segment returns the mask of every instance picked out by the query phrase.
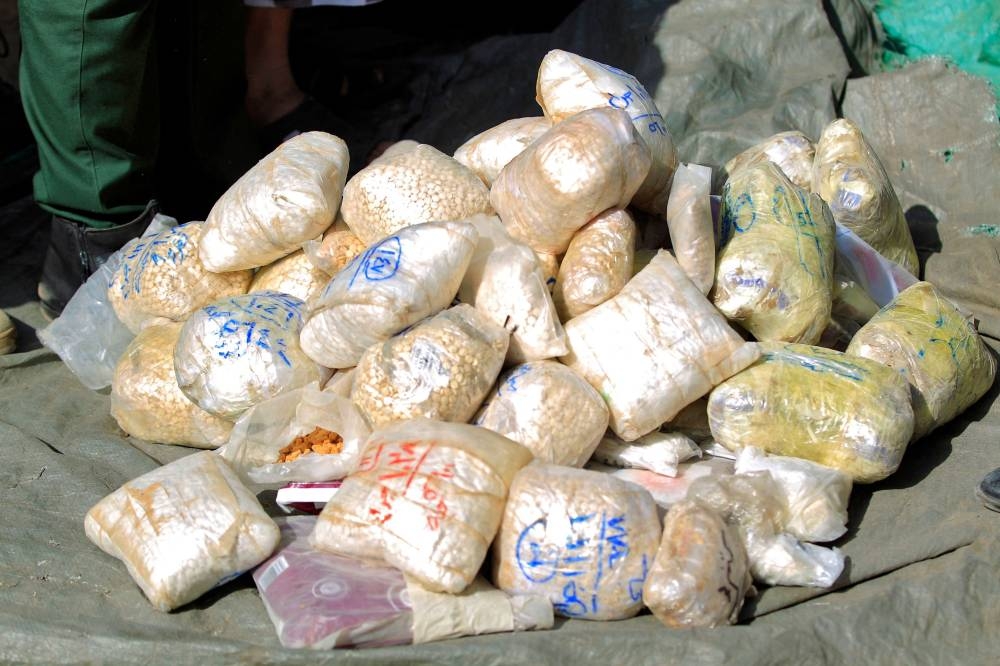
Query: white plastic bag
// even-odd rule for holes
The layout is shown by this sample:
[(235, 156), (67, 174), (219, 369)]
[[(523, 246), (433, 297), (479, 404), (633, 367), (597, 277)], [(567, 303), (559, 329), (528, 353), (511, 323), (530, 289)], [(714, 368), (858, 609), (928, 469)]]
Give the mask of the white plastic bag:
[(495, 389), (487, 399), (475, 420), (476, 424), (505, 436), (527, 447), (538, 458), (547, 462), (580, 468), (589, 458), (606, 430), (608, 422), (608, 409), (600, 395), (581, 377), (571, 369), (555, 361), (540, 361), (513, 367), (500, 377)]
[(731, 461), (719, 458), (708, 457), (702, 460), (680, 463), (677, 468), (676, 476), (667, 476), (643, 469), (629, 468), (620, 469), (592, 460), (586, 465), (586, 469), (605, 473), (622, 480), (641, 486), (649, 492), (660, 509), (665, 510), (685, 499), (692, 483), (700, 477), (714, 475), (732, 475), (734, 466)]
[(536, 251), (557, 254), (565, 252), (574, 233), (597, 215), (610, 208), (622, 208), (627, 205), (649, 170), (649, 150), (640, 138), (625, 112), (607, 107), (580, 112), (555, 125), (505, 166), (490, 189), (490, 201), (510, 234)]
[(586, 378), (609, 404), (611, 429), (624, 441), (632, 441), (653, 430), (676, 415), (682, 408), (706, 394), (716, 385), (752, 363), (759, 353), (754, 343), (745, 343), (684, 273), (669, 253), (661, 251), (618, 295), (566, 324), (570, 353), (561, 360)]
[(593, 108), (612, 108), (625, 110), (635, 127), (637, 135), (648, 146), (651, 159), (649, 171), (632, 201), (635, 206), (653, 213), (663, 214), (666, 209), (672, 176), (677, 166), (677, 153), (666, 124), (653, 99), (635, 77), (617, 68), (558, 49), (547, 52), (540, 65), (536, 85), (536, 99), (547, 117), (558, 123), (577, 112)]
[(630, 214), (624, 209), (614, 208), (600, 214), (575, 233), (561, 262), (553, 296), (557, 311), (564, 322), (600, 304), (618, 294), (632, 276), (637, 233), (635, 224)]
[(365, 350), (448, 306), (454, 297), (471, 258), (478, 236), (476, 229), (464, 221), (427, 222), (404, 228), (370, 246), (334, 277), (316, 299), (302, 332), (301, 343), (306, 353), (318, 363), (330, 368), (347, 368), (356, 365)]
[(343, 221), (342, 215), (338, 215), (333, 225), (324, 234), (321, 240), (313, 240), (303, 243), (303, 250), (313, 265), (331, 277), (337, 274), (353, 259), (365, 251), (366, 245), (347, 226)]
[(295, 297), (277, 292), (259, 292), (217, 301), (195, 312), (184, 325), (175, 350), (174, 367), (181, 390), (204, 410), (232, 421), (254, 404), (314, 381), (325, 380), (328, 372), (306, 356), (299, 345), (304, 303)]
[(672, 248), (681, 267), (703, 294), (708, 294), (714, 282), (715, 276), (716, 244), (715, 229), (711, 211), (710, 198), (712, 171), (710, 167), (685, 163), (678, 166), (673, 178), (666, 215)]
[(224, 460), (213, 452), (205, 451), (182, 458), (132, 480), (103, 499), (87, 512), (84, 525), (88, 538), (108, 554), (121, 560), (152, 605), (163, 612), (188, 603), (214, 587), (234, 578), (267, 558), (279, 543), (279, 529), (264, 511), (254, 495), (243, 486)]
[(340, 205), (348, 169), (349, 158), (347, 145), (338, 137), (322, 132), (306, 132), (289, 139), (260, 161), (235, 182), (217, 201), (207, 217), (199, 252), (200, 259), (209, 270), (220, 272), (264, 266), (298, 249), (302, 243), (320, 236), (333, 222)]
[(674, 432), (652, 432), (632, 442), (624, 442), (609, 432), (600, 442), (593, 454), (593, 460), (617, 467), (645, 469), (666, 476), (676, 476), (678, 472), (678, 465), (692, 458), (701, 456), (701, 449), (685, 434)]
[(567, 350), (564, 330), (557, 315), (550, 290), (547, 285), (536, 254), (528, 247), (511, 239), (496, 216), (476, 216), (468, 220), (479, 232), (479, 240), (459, 289), (458, 296), (461, 301), (472, 305), (494, 323), (507, 329), (511, 334), (506, 363), (511, 364), (541, 360), (565, 354)]
[(433, 591), (459, 593), (475, 579), (498, 528), (510, 484), (518, 470), (533, 458), (527, 449), (496, 433), (470, 425), (414, 419), (374, 432), (365, 444), (359, 468), (347, 478), (321, 514), (311, 538), (314, 547), (352, 557), (383, 559)]
[(284, 293), (308, 303), (325, 288), (330, 279), (330, 275), (314, 265), (304, 251), (298, 250), (258, 270), (248, 288), (247, 292), (274, 291)]
[(592, 620), (612, 620), (632, 617), (642, 609), (642, 589), (659, 544), (661, 529), (656, 507), (649, 493), (640, 487), (597, 472), (548, 464), (537, 461), (522, 470), (514, 480), (498, 536), (493, 547), (494, 584), (510, 594), (537, 594), (550, 598), (557, 614), (572, 618)]
[(544, 117), (529, 117), (508, 120), (471, 138), (455, 151), (454, 158), (475, 173), (487, 187), (491, 186), (503, 167), (552, 126), (552, 121)]

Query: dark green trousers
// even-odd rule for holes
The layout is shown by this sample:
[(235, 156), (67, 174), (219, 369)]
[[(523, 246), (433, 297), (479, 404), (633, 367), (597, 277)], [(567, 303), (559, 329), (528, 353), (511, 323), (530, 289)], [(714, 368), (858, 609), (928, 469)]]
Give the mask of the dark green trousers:
[(159, 142), (159, 109), (154, 25), (156, 13), (155, 0), (19, 0), (22, 53), (20, 79), (23, 107), (38, 146), (40, 169), (33, 182), (36, 202), (48, 212), (101, 229), (129, 221), (141, 214), (153, 195), (154, 170)]

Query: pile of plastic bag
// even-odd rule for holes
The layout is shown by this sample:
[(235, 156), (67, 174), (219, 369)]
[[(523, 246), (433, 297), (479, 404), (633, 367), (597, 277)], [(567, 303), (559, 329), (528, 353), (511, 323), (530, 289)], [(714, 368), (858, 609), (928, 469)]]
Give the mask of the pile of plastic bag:
[[(85, 528), (90, 540), (121, 562), (155, 607), (169, 612), (250, 569), (283, 645), (316, 649), (413, 643), (478, 633), (550, 628), (556, 616), (602, 621), (632, 617), (647, 608), (667, 627), (706, 627), (735, 622), (754, 585), (834, 586), (846, 563), (832, 543), (845, 533), (851, 487), (891, 476), (912, 443), (975, 403), (993, 383), (997, 365), (968, 318), (917, 275), (916, 254), (894, 190), (873, 150), (850, 120), (832, 122), (815, 144), (799, 133), (778, 134), (731, 160), (717, 218), (710, 201), (711, 170), (680, 161), (662, 118), (644, 87), (627, 72), (562, 51), (551, 51), (540, 64), (537, 88), (542, 117), (509, 120), (471, 139), (451, 156), (415, 141), (402, 141), (347, 181), (348, 149), (338, 137), (310, 132), (287, 141), (235, 183), (203, 222), (150, 230), (101, 268), (42, 337), (91, 388), (111, 387), (113, 416), (127, 434), (147, 440), (205, 449), (124, 484), (88, 511)], [(274, 520), (255, 497), (260, 490), (309, 487), (325, 491), (319, 516)], [(643, 241), (668, 236), (670, 248)]]

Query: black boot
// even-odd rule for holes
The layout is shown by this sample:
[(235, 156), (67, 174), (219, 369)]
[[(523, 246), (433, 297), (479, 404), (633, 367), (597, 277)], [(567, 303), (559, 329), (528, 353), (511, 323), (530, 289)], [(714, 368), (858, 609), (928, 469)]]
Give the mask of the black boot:
[(137, 218), (127, 223), (106, 229), (95, 229), (81, 223), (53, 215), (49, 242), (38, 287), (38, 294), (43, 313), (52, 320), (59, 315), (75, 292), (113, 253), (144, 232), (158, 211), (158, 203), (152, 200)]

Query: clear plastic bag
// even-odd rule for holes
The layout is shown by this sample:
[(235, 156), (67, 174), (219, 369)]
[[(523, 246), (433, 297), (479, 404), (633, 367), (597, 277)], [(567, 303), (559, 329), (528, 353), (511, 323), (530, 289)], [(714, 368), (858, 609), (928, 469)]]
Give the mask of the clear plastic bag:
[(768, 161), (776, 164), (787, 177), (797, 186), (807, 190), (811, 189), (813, 165), (816, 151), (815, 146), (806, 135), (798, 131), (789, 131), (776, 134), (751, 147), (729, 160), (725, 166), (725, 170), (730, 177), (741, 169)]
[(544, 117), (529, 117), (508, 120), (471, 138), (455, 151), (454, 158), (475, 173), (489, 188), (503, 167), (552, 126), (552, 121)]
[(280, 259), (273, 263), (258, 270), (248, 288), (247, 292), (275, 291), (287, 294), (308, 303), (320, 292), (324, 289), (331, 277), (324, 270), (317, 268), (303, 251), (299, 250)]
[(666, 215), (672, 248), (679, 264), (703, 294), (708, 294), (712, 287), (715, 277), (716, 245), (715, 229), (710, 202), (712, 171), (710, 167), (693, 164), (679, 164), (673, 178)]
[(679, 464), (692, 458), (702, 456), (701, 449), (686, 435), (676, 432), (652, 432), (632, 442), (623, 442), (610, 432), (600, 442), (593, 454), (593, 460), (617, 467), (645, 469), (666, 476), (677, 476)]
[(302, 246), (305, 253), (311, 263), (329, 276), (334, 276), (338, 273), (352, 260), (365, 251), (366, 245), (349, 229), (339, 213), (334, 223), (324, 234), (321, 240), (306, 241)]

